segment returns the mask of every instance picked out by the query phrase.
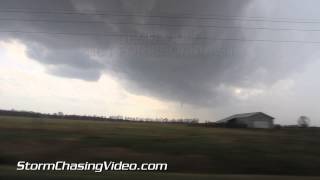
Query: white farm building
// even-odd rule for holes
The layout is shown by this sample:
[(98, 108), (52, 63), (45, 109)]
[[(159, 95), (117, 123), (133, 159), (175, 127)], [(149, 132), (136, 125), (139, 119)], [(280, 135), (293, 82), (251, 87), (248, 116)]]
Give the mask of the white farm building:
[(274, 124), (274, 119), (273, 117), (261, 112), (256, 112), (252, 113), (246, 113), (233, 115), (224, 119), (217, 121), (216, 124), (225, 125), (223, 126), (230, 127), (238, 127), (257, 128), (273, 128)]

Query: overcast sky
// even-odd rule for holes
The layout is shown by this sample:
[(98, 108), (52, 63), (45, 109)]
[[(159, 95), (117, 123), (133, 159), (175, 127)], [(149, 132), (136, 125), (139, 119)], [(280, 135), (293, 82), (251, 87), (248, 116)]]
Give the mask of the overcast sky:
[(139, 117), (198, 118), (203, 121), (208, 120), (215, 120), (237, 113), (262, 111), (275, 117), (278, 124), (295, 124), (299, 116), (305, 115), (310, 117), (313, 125), (320, 125), (320, 116), (319, 111), (320, 93), (320, 13), (318, 9), (320, 2), (315, 0), (177, 0), (0, 0), (0, 109), (30, 110), (51, 113), (61, 111), (66, 113), (108, 115), (119, 115)]

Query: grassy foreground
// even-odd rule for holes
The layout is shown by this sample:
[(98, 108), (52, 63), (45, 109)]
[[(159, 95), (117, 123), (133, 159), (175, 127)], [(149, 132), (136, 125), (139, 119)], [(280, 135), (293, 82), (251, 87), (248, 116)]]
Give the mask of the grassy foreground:
[[(211, 179), (307, 179), (306, 177), (264, 176), (212, 175), (216, 174), (256, 174), (302, 176), (320, 176), (319, 166), (320, 162), (320, 129), (293, 129), (271, 130), (228, 129), (216, 128), (190, 127), (183, 125), (173, 125), (142, 123), (82, 121), (25, 118), (21, 117), (0, 117), (0, 176), (27, 179), (26, 177), (33, 179), (50, 179), (50, 173), (38, 173), (32, 176), (28, 173), (17, 173), (14, 169), (18, 160), (34, 162), (51, 162), (61, 160), (73, 162), (117, 161), (140, 162), (168, 162), (169, 172), (159, 173), (120, 173), (84, 174), (80, 177), (76, 174), (59, 174), (59, 179), (75, 177), (73, 179), (98, 179), (106, 176), (112, 179)], [(315, 177), (308, 177), (312, 179), (319, 179)]]
[(170, 173), (130, 173), (126, 172), (116, 173), (104, 173), (97, 175), (88, 174), (82, 173), (78, 173), (58, 174), (38, 172), (36, 173), (25, 173), (27, 172), (21, 173), (22, 172), (17, 173), (14, 169), (10, 167), (11, 168), (2, 167), (0, 169), (2, 173), (0, 173), (0, 178), (10, 180), (8, 179), (21, 180), (40, 180), (44, 179), (49, 180), (84, 180), (100, 180), (104, 179), (119, 180), (151, 180), (149, 179), (156, 180), (320, 180), (320, 177), (315, 177), (293, 176), (277, 176), (255, 175), (226, 175), (194, 174)]

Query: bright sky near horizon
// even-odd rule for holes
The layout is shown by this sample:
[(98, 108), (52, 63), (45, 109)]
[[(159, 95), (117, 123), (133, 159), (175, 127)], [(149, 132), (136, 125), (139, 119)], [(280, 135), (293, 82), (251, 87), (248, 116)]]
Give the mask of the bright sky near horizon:
[(58, 77), (48, 74), (43, 66), (36, 61), (29, 58), (26, 54), (26, 49), (24, 45), (15, 40), (7, 42), (0, 42), (0, 49), (0, 80), (1, 84), (0, 89), (1, 105), (0, 107), (6, 109), (10, 108), (20, 110), (31, 110), (50, 113), (61, 112), (72, 113), (84, 115), (123, 115), (135, 117), (176, 117), (177, 113), (169, 109), (172, 104), (167, 103), (145, 96), (134, 95), (128, 92), (113, 79), (107, 75), (103, 75), (99, 81), (93, 82), (88, 82), (81, 80)]

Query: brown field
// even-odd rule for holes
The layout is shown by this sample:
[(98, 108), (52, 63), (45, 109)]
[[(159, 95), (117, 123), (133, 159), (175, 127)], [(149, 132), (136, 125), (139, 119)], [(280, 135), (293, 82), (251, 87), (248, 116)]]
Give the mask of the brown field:
[(52, 172), (15, 172), (16, 162), (20, 160), (35, 162), (51, 162), (59, 160), (82, 162), (119, 161), (138, 162), (168, 162), (168, 172), (129, 172), (108, 172), (99, 174), (91, 173), (73, 173), (53, 174), (60, 179), (99, 179), (105, 177), (112, 179), (215, 179), (270, 179), (274, 180), (281, 179), (320, 179), (315, 176), (320, 176), (319, 168), (320, 160), (320, 129), (290, 129), (268, 130), (232, 129), (195, 127), (184, 125), (161, 124), (147, 123), (111, 122), (41, 119), (18, 117), (0, 117), (0, 177), (23, 179), (52, 179)]

